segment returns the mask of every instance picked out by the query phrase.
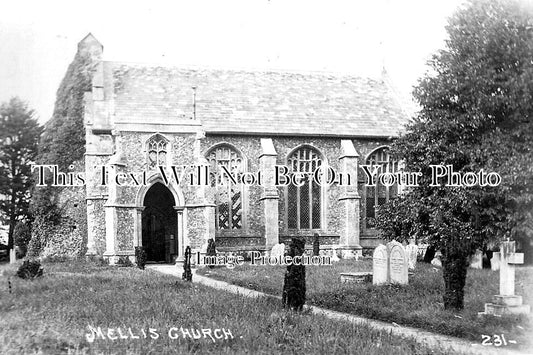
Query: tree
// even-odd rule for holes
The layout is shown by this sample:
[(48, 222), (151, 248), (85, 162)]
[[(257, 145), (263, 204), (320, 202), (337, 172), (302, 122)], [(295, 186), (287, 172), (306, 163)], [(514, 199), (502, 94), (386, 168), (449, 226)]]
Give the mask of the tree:
[[(533, 205), (533, 56), (533, 9), (524, 3), (516, 1), (473, 0), (453, 15), (447, 27), (449, 37), (445, 49), (435, 54), (430, 62), (433, 72), (426, 75), (413, 92), (422, 109), (414, 121), (408, 125), (406, 132), (392, 145), (391, 150), (396, 157), (405, 161), (405, 171), (422, 171), (420, 186), (411, 188), (408, 193), (378, 210), (377, 224), (386, 239), (404, 239), (414, 233), (442, 252), (443, 274), (445, 283), (444, 308), (463, 309), (463, 294), (469, 257), (479, 248), (484, 248), (488, 243), (506, 238), (524, 238), (524, 233), (531, 224)], [(431, 186), (431, 165), (452, 165), (455, 172), (495, 171), (501, 175), (502, 181), (498, 187), (481, 186), (465, 187)]]
[[(91, 91), (93, 74), (101, 58), (102, 47), (91, 34), (78, 44), (78, 50), (63, 79), (57, 91), (53, 115), (45, 125), (39, 144), (39, 151), (36, 161), (40, 164), (50, 164), (57, 165), (60, 171), (67, 171), (70, 165), (82, 164), (85, 151), (85, 139), (84, 116), (85, 94)], [(28, 254), (32, 256), (39, 256), (46, 246), (50, 247), (49, 241), (55, 239), (80, 241), (79, 238), (85, 234), (86, 226), (87, 225), (84, 201), (81, 192), (78, 207), (73, 206), (61, 201), (61, 197), (65, 195), (63, 187), (34, 187), (30, 209), (34, 218), (31, 241), (28, 247)], [(69, 233), (65, 233), (66, 224), (77, 226)], [(83, 243), (79, 242), (79, 255), (84, 254)], [(57, 247), (66, 252), (65, 248)], [(54, 238), (60, 235), (63, 238)]]
[(4, 220), (9, 224), (8, 241), (8, 247), (12, 250), (14, 242), (13, 237), (17, 221), (28, 217), (28, 213), (30, 194), (30, 189), (32, 185), (31, 172), (31, 164), (34, 160), (37, 153), (37, 146), (42, 129), (38, 122), (34, 117), (34, 113), (26, 103), (15, 97), (8, 102), (1, 105), (0, 110), (0, 197), (0, 211)]

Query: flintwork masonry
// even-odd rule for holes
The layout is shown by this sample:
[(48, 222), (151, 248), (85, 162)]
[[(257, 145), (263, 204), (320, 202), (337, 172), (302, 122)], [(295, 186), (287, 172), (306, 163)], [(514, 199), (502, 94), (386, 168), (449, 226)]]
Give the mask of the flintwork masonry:
[[(133, 258), (135, 246), (145, 246), (149, 261), (169, 263), (182, 258), (186, 247), (190, 246), (193, 254), (205, 251), (208, 239), (214, 239), (220, 252), (269, 251), (276, 244), (297, 235), (307, 237), (306, 248), (311, 248), (313, 233), (319, 233), (321, 252), (336, 249), (345, 257), (352, 257), (379, 244), (373, 225), (375, 207), (398, 194), (396, 187), (365, 187), (359, 165), (380, 163), (386, 171), (396, 171), (398, 164), (389, 160), (387, 145), (400, 131), (407, 118), (386, 81), (318, 73), (206, 70), (130, 64), (102, 60), (103, 47), (91, 34), (79, 43), (79, 50), (89, 51), (96, 61), (91, 90), (85, 94), (87, 238), (87, 255), (102, 255), (113, 263), (121, 257)], [(327, 169), (338, 181), (331, 184), (319, 184), (308, 177), (318, 168)], [(235, 185), (228, 173), (241, 183)], [(285, 185), (285, 181), (298, 182)]]

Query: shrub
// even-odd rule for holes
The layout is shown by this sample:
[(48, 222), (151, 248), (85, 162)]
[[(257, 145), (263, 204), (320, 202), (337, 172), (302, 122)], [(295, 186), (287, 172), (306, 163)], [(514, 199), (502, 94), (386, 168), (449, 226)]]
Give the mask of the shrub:
[(144, 270), (147, 259), (147, 255), (144, 247), (140, 246), (136, 246), (135, 249), (136, 265), (137, 263), (138, 268)]
[[(301, 265), (289, 264), (285, 274), (282, 297), (282, 302), (284, 306), (297, 311), (301, 311), (305, 302), (306, 294), (305, 271), (305, 266)], [(305, 251), (305, 240), (301, 238), (293, 238), (290, 247), (289, 255), (293, 258), (296, 256), (302, 256)]]
[(19, 247), (19, 251), (20, 259), (26, 255), (28, 244), (31, 239), (31, 229), (29, 224), (21, 221), (16, 224), (13, 234), (14, 240), (15, 245)]
[(39, 277), (43, 275), (43, 268), (41, 264), (38, 260), (32, 260), (26, 259), (23, 263), (19, 268), (17, 271), (17, 276), (24, 279), (33, 279), (37, 277)]

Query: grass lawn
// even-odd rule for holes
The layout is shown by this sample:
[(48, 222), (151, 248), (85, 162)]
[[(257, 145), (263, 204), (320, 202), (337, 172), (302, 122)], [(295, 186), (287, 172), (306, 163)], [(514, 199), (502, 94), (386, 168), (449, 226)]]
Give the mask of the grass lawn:
[[(526, 316), (488, 317), (478, 318), (477, 313), (484, 310), (484, 304), (490, 301), (492, 295), (498, 294), (499, 271), (469, 269), (465, 291), (465, 309), (461, 311), (447, 311), (443, 309), (442, 296), (444, 287), (441, 269), (428, 264), (418, 263), (415, 274), (409, 277), (409, 285), (403, 286), (394, 285), (376, 286), (369, 284), (340, 283), (340, 272), (372, 271), (372, 260), (366, 259), (361, 261), (343, 260), (331, 266), (306, 266), (307, 303), (334, 310), (419, 328), (447, 335), (457, 336), (481, 343), (483, 335), (504, 335), (505, 339), (518, 341), (516, 345), (510, 344), (509, 348), (532, 349), (532, 319)], [(202, 269), (198, 272), (210, 277), (275, 295), (281, 295), (285, 268), (281, 266), (259, 266), (246, 263), (232, 270), (225, 267), (207, 268)], [(524, 303), (533, 305), (533, 267), (528, 267), (517, 268), (516, 277), (516, 293), (524, 297)]]
[[(186, 282), (153, 271), (95, 265), (90, 263), (44, 263), (44, 276), (32, 281), (15, 278), (15, 266), (0, 265), (0, 354), (59, 353), (92, 354), (110, 353), (115, 354), (216, 353), (298, 353), (321, 354), (328, 353), (373, 354), (445, 354), (440, 350), (431, 350), (412, 341), (390, 336), (389, 334), (342, 322), (337, 322), (306, 313), (299, 314), (286, 311), (280, 306), (280, 301), (267, 298), (252, 299)], [(209, 337), (204, 332), (199, 340), (182, 336), (180, 326), (197, 334), (196, 330), (211, 329)], [(215, 329), (228, 329), (232, 336), (225, 335), (221, 340), (210, 336), (223, 336), (221, 332), (215, 333)], [(94, 338), (88, 327), (103, 331)], [(11, 293), (7, 281), (11, 279)]]

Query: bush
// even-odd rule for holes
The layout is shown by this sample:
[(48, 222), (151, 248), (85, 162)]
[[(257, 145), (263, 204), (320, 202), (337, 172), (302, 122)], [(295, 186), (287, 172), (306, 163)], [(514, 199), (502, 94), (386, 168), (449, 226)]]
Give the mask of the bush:
[(29, 224), (21, 221), (16, 224), (13, 234), (14, 240), (14, 244), (19, 247), (19, 255), (18, 257), (22, 258), (26, 255), (28, 244), (31, 239), (31, 229)]
[(41, 264), (38, 260), (28, 260), (27, 258), (19, 268), (17, 271), (17, 276), (24, 279), (33, 279), (37, 277), (41, 277), (43, 274), (43, 268)]
[[(282, 302), (284, 306), (297, 311), (301, 311), (305, 302), (306, 296), (305, 266), (301, 265), (289, 264), (285, 273), (282, 297)], [(296, 237), (291, 240), (289, 255), (293, 258), (296, 256), (302, 256), (305, 251), (305, 239)]]
[(136, 246), (135, 249), (136, 265), (137, 263), (138, 268), (144, 270), (147, 259), (147, 255), (144, 247), (140, 246)]

